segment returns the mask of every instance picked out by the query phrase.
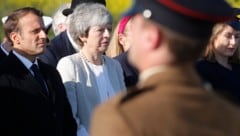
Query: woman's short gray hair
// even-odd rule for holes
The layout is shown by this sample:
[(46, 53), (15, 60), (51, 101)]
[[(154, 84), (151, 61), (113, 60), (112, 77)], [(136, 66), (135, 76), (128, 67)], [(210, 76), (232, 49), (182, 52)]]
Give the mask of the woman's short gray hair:
[(88, 2), (90, 3), (83, 3), (79, 5), (75, 8), (73, 13), (70, 18), (69, 27), (69, 32), (74, 41), (81, 46), (83, 45), (83, 44), (80, 39), (79, 36), (87, 36), (89, 28), (93, 26), (100, 26), (104, 25), (111, 24), (113, 23), (113, 19), (111, 14), (110, 13), (103, 4), (94, 3)]

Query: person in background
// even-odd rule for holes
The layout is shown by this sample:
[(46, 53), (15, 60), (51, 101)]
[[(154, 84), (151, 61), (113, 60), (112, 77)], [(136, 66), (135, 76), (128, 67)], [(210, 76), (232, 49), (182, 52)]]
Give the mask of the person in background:
[(202, 58), (197, 62), (196, 66), (197, 70), (204, 81), (208, 83), (220, 94), (237, 104), (240, 104), (240, 61), (239, 51), (240, 37), (240, 23), (237, 18), (230, 21), (224, 23), (220, 23), (215, 25), (209, 42), (205, 51)]
[(57, 65), (57, 69), (60, 73), (63, 80), (64, 85), (67, 91), (68, 100), (69, 100), (72, 107), (73, 115), (78, 125), (78, 136), (88, 136), (89, 122), (92, 112), (96, 106), (104, 102), (110, 98), (123, 90), (125, 90), (125, 86), (123, 76), (123, 72), (120, 65), (117, 61), (106, 56), (104, 54), (108, 47), (111, 35), (112, 25), (113, 20), (111, 15), (107, 9), (102, 4), (94, 3), (82, 3), (75, 8), (70, 21), (69, 33), (73, 39), (81, 48), (80, 52), (62, 58)]
[(12, 46), (10, 41), (9, 43), (6, 37), (4, 37), (2, 42), (0, 46), (0, 60), (4, 59), (9, 53), (12, 49)]
[(59, 35), (60, 33), (65, 31), (67, 27), (67, 25), (68, 25), (66, 20), (67, 18), (67, 16), (63, 15), (62, 11), (65, 9), (70, 8), (70, 3), (66, 3), (66, 4), (61, 5), (54, 14), (52, 18), (53, 18), (52, 27), (53, 31), (55, 36)]
[(114, 30), (109, 46), (109, 47), (106, 52), (106, 55), (113, 58), (119, 55), (124, 52), (125, 52), (129, 49), (131, 45), (130, 41), (131, 37), (131, 16), (125, 16), (127, 17), (122, 17), (119, 21), (117, 25)]
[(7, 57), (0, 62), (0, 91), (1, 89), (0, 102), (1, 111), (0, 116), (1, 123), (0, 125), (1, 135), (16, 136), (76, 136), (76, 123), (72, 115), (71, 108), (67, 98), (65, 89), (58, 71), (54, 68), (44, 63), (37, 59), (37, 56), (43, 53), (46, 47), (47, 41), (47, 36), (45, 32), (44, 23), (42, 17), (43, 13), (38, 9), (30, 7), (24, 7), (11, 12), (4, 24), (4, 30), (7, 41), (11, 43), (12, 49)]
[(128, 49), (130, 48), (131, 44), (131, 36), (132, 38), (131, 31), (131, 16), (128, 16), (121, 18), (118, 24), (115, 28), (113, 35), (111, 39), (109, 47), (106, 52), (106, 55), (110, 57), (112, 57), (120, 62), (121, 65), (124, 73), (124, 79), (126, 87), (130, 87), (137, 84), (138, 78), (138, 73), (137, 69), (130, 64), (128, 60)]
[(129, 92), (119, 95), (96, 108), (93, 114), (91, 123), (90, 132), (90, 136), (221, 136), (240, 136), (239, 128), (240, 124), (240, 111), (238, 107), (221, 98), (211, 90), (205, 88), (195, 68), (195, 63), (205, 48), (214, 24), (231, 19), (233, 10), (224, 0), (196, 0), (192, 1), (180, 0), (137, 0), (134, 7), (128, 15), (134, 15), (132, 25), (132, 43), (129, 52), (129, 60), (140, 72), (138, 85), (130, 89)]
[[(70, 36), (69, 31), (67, 26), (66, 31), (65, 31), (61, 33), (53, 39), (52, 39), (50, 43), (51, 45), (47, 47), (46, 51), (40, 56), (41, 60), (45, 61), (44, 62), (53, 66), (56, 67), (59, 60), (63, 57), (74, 54), (74, 53), (79, 52), (80, 48), (74, 41), (72, 37)], [(92, 2), (97, 3), (104, 4), (102, 5), (106, 6), (106, 4), (105, 0), (72, 0), (70, 8), (64, 9), (62, 13), (67, 17), (67, 24), (69, 23), (68, 21), (70, 21), (69, 19), (72, 13), (76, 6), (82, 3)], [(73, 24), (69, 24), (70, 25), (74, 25), (78, 22), (73, 22)]]

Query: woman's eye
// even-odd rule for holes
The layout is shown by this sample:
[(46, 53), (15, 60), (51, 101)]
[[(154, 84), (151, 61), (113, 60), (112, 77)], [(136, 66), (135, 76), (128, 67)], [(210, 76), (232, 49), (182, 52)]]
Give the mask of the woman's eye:
[(225, 34), (224, 36), (227, 38), (231, 38), (232, 36), (232, 34)]
[(105, 29), (101, 28), (97, 30), (100, 32), (103, 32), (104, 30)]
[(112, 28), (107, 28), (109, 32), (112, 32)]

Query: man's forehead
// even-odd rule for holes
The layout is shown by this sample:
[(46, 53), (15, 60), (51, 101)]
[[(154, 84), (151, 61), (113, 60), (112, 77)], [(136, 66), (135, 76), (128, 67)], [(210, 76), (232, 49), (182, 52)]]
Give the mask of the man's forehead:
[[(42, 16), (43, 21), (45, 29), (46, 27), (47, 29), (50, 25), (51, 26), (53, 19), (51, 17), (47, 16)], [(4, 24), (6, 21), (8, 17), (9, 16), (5, 16), (3, 17), (2, 18), (2, 23)]]
[(19, 19), (19, 23), (18, 24), (22, 27), (26, 27), (24, 28), (28, 27), (32, 27), (33, 29), (35, 28), (40, 28), (38, 27), (43, 28), (44, 28), (44, 23), (42, 18), (38, 16), (33, 14), (32, 15), (28, 14), (30, 15), (27, 15)]

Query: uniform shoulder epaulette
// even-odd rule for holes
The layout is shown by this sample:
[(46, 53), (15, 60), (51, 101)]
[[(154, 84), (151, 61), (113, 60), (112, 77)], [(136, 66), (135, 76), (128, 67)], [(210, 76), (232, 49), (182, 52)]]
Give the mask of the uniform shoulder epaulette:
[(126, 95), (121, 98), (120, 103), (120, 104), (124, 104), (126, 102), (130, 100), (132, 100), (138, 96), (139, 96), (145, 93), (146, 92), (151, 91), (149, 90), (153, 90), (152, 89), (148, 87), (149, 88), (144, 88), (140, 89), (136, 87), (132, 87), (129, 89), (127, 90), (131, 90), (127, 92)]

